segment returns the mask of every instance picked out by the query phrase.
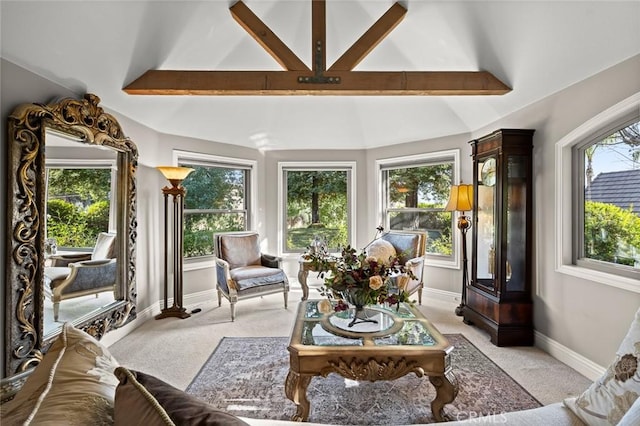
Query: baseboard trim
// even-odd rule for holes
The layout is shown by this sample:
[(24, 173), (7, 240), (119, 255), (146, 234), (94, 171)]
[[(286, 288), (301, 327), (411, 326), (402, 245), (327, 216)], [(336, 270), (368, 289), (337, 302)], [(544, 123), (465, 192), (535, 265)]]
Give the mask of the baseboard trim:
[(184, 296), (185, 306), (191, 308), (200, 303), (204, 303), (213, 301), (217, 301), (217, 292), (214, 288), (213, 289), (207, 290), (187, 295)]
[(424, 294), (422, 299), (427, 298), (458, 304), (456, 303), (460, 303), (460, 294), (455, 292), (425, 287), (423, 290)]
[(551, 355), (551, 356), (567, 365), (582, 374), (589, 379), (594, 381), (601, 377), (605, 372), (606, 368), (599, 365), (543, 334), (534, 330), (535, 346)]
[(108, 347), (112, 345), (126, 336), (134, 330), (143, 324), (148, 320), (152, 319), (156, 314), (160, 312), (159, 308), (155, 308), (153, 305), (141, 311), (138, 311), (135, 319), (122, 327), (108, 332), (101, 340), (102, 344)]
[[(154, 304), (137, 313), (136, 319), (122, 327), (109, 332), (101, 339), (101, 343), (108, 347), (120, 340), (147, 321), (155, 318), (161, 311), (164, 301), (161, 300)], [(183, 296), (184, 305), (187, 310), (191, 310), (199, 304), (212, 301), (217, 299), (217, 294), (216, 290), (206, 290), (199, 292), (190, 294)], [(173, 303), (173, 298), (168, 298), (168, 304), (170, 307)]]
[[(599, 365), (556, 341), (541, 333), (534, 330), (535, 346), (582, 374), (589, 379), (594, 381), (601, 377), (607, 369)], [(424, 288), (424, 297), (454, 303), (460, 303), (460, 294), (454, 292), (430, 288)]]

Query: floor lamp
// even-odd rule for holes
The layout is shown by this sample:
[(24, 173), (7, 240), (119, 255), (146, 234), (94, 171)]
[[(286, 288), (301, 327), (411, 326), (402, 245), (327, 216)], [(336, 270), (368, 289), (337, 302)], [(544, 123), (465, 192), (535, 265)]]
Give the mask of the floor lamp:
[(468, 281), (468, 275), (467, 240), (466, 235), (471, 226), (471, 218), (465, 215), (465, 212), (472, 210), (473, 200), (473, 186), (470, 184), (461, 184), (452, 186), (449, 200), (444, 211), (456, 211), (463, 212), (458, 216), (457, 227), (461, 231), (462, 237), (463, 274), (462, 281), (461, 303), (455, 310), (456, 315), (462, 316), (466, 302), (466, 289)]
[[(164, 213), (165, 217), (164, 230), (164, 304), (160, 314), (154, 318), (159, 319), (170, 317), (175, 317), (183, 319), (191, 316), (183, 306), (183, 222), (184, 200), (186, 193), (186, 189), (180, 184), (194, 169), (182, 167), (161, 166), (157, 168), (171, 184), (171, 187), (165, 186), (162, 190), (164, 198)], [(168, 254), (169, 228), (169, 196), (172, 196), (173, 207), (173, 304), (170, 308), (168, 305), (168, 286), (169, 272), (168, 268), (169, 262)]]

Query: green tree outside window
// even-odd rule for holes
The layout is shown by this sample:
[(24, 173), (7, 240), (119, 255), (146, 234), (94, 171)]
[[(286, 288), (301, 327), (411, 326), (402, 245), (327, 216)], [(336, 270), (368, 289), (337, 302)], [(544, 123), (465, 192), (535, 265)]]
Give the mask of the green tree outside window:
[(49, 168), (47, 175), (47, 214), (46, 218), (47, 238), (55, 238), (58, 247), (83, 248), (90, 248), (94, 246), (98, 233), (109, 231), (109, 221), (111, 186), (111, 169), (105, 168), (81, 169), (59, 168)]
[(329, 248), (333, 250), (348, 245), (349, 234), (348, 229), (348, 195), (347, 191), (348, 177), (348, 172), (344, 170), (314, 170), (308, 171), (286, 170), (286, 179), (287, 214), (286, 223), (286, 251), (304, 251), (313, 239), (318, 236), (326, 241)]

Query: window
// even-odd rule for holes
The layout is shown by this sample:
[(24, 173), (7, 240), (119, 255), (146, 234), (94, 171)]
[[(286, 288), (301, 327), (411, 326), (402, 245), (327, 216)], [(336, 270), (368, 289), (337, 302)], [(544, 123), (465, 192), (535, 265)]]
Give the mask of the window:
[[(597, 238), (607, 239), (610, 231), (605, 229), (598, 235), (597, 228), (585, 220), (585, 206), (587, 201), (593, 201), (592, 195), (587, 195), (586, 187), (588, 183), (587, 173), (588, 159), (586, 152), (590, 145), (606, 145), (607, 137), (639, 120), (640, 102), (640, 94), (637, 93), (602, 112), (572, 131), (556, 143), (555, 180), (555, 251), (556, 271), (565, 274), (634, 292), (640, 292), (638, 269), (624, 264), (585, 257), (585, 253), (589, 254), (590, 246), (594, 248), (594, 253), (605, 252), (596, 247)], [(593, 159), (590, 173), (593, 184), (598, 174), (605, 170), (598, 170)], [(592, 155), (605, 155), (605, 149), (598, 147)], [(616, 165), (614, 171), (621, 172), (627, 167)], [(619, 254), (616, 242), (616, 256), (625, 257), (622, 251)], [(587, 231), (585, 236), (585, 228), (596, 232)], [(589, 213), (590, 218), (597, 217)], [(621, 250), (625, 250), (625, 246), (620, 246)]]
[(573, 255), (575, 264), (583, 267), (630, 277), (640, 277), (640, 121), (636, 116), (606, 127), (600, 132), (573, 147), (573, 160), (575, 168), (581, 172), (577, 175), (574, 205), (575, 217), (573, 241), (574, 241)]
[(254, 161), (183, 152), (174, 152), (178, 165), (195, 169), (181, 184), (186, 188), (184, 219), (184, 258), (192, 258), (213, 255), (213, 234), (218, 232), (241, 231), (251, 229), (252, 183), (255, 166)]
[(352, 243), (352, 227), (354, 210), (352, 196), (355, 186), (355, 162), (339, 162), (337, 163), (279, 163), (279, 174), (281, 181), (283, 214), (281, 214), (282, 239), (279, 243), (282, 253), (303, 252), (316, 236), (326, 241), (328, 248), (333, 251)]
[(116, 171), (115, 162), (107, 161), (93, 161), (57, 160), (47, 162), (46, 169), (46, 236), (49, 245), (53, 243), (58, 247), (71, 248), (89, 248), (94, 246), (99, 233), (115, 230), (115, 198)]
[(449, 195), (452, 182), (457, 181), (459, 152), (456, 150), (415, 156), (381, 160), (377, 162), (380, 175), (380, 192), (382, 219), (385, 229), (396, 230), (420, 230), (427, 233), (427, 259), (432, 264), (443, 266), (457, 266), (457, 256), (454, 249), (454, 213), (444, 211)]

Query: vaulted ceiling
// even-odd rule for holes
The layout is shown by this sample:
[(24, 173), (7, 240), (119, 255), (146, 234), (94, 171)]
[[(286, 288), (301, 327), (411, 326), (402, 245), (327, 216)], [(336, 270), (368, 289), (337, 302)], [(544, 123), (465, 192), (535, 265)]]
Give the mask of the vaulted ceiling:
[[(416, 0), (399, 2), (408, 10), (403, 20), (356, 66), (355, 71), (488, 71), (513, 90), (505, 95), (475, 96), (187, 96), (129, 95), (122, 90), (148, 70), (253, 71), (282, 71), (282, 67), (233, 18), (229, 9), (236, 1), (9, 1), (0, 2), (2, 57), (78, 93), (91, 92), (101, 97), (102, 105), (160, 132), (263, 149), (328, 149), (367, 148), (471, 132), (640, 53), (640, 1), (420, 1)], [(332, 64), (395, 3), (391, 0), (326, 0), (326, 63)], [(312, 69), (311, 0), (282, 1), (246, 0), (245, 5), (281, 39), (302, 62)]]

